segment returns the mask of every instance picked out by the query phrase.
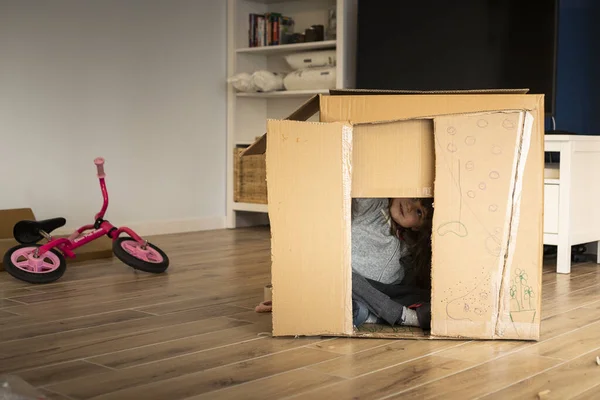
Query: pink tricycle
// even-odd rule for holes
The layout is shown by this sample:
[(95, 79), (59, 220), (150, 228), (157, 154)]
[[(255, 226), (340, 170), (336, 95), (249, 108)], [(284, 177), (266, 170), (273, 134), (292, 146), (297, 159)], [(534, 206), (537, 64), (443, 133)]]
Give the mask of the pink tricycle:
[[(78, 229), (68, 238), (53, 238), (50, 233), (66, 224), (65, 218), (55, 218), (38, 221), (23, 220), (14, 225), (13, 235), (20, 244), (8, 250), (3, 259), (5, 269), (14, 277), (30, 283), (50, 283), (60, 278), (66, 270), (66, 262), (63, 254), (70, 258), (75, 258), (74, 250), (105, 235), (113, 240), (112, 248), (115, 255), (124, 263), (136, 269), (152, 273), (162, 273), (169, 267), (169, 257), (159, 248), (143, 239), (131, 229), (126, 227), (116, 227), (104, 219), (109, 201), (105, 182), (104, 163), (104, 158), (98, 158), (93, 161), (97, 167), (97, 171), (103, 197), (103, 205), (101, 211), (96, 215), (94, 224), (86, 225)], [(49, 241), (45, 245), (38, 244), (44, 237)], [(120, 237), (123, 232), (128, 236)]]

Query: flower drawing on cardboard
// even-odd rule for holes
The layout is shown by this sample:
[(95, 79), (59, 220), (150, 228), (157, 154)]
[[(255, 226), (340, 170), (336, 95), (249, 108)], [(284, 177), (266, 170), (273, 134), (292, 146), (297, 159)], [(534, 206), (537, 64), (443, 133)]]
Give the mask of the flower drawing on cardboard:
[(528, 276), (526, 272), (517, 268), (514, 272), (513, 278), (511, 279), (510, 294), (510, 318), (513, 323), (533, 323), (536, 312), (535, 306), (534, 291), (532, 287), (528, 285)]
[[(499, 293), (492, 293), (491, 288), (500, 288), (500, 275), (503, 270), (512, 214), (512, 188), (514, 184), (516, 153), (514, 149), (519, 140), (520, 112), (499, 112), (478, 115), (437, 117), (435, 130), (436, 164), (435, 200), (437, 206), (434, 215), (434, 259), (451, 260), (456, 264), (456, 268), (434, 262), (434, 268), (440, 268), (434, 276), (436, 288), (443, 287), (444, 297), (436, 300), (434, 307), (444, 306), (448, 318), (454, 320), (489, 321), (497, 308)], [(533, 292), (527, 291), (518, 301), (531, 299)]]

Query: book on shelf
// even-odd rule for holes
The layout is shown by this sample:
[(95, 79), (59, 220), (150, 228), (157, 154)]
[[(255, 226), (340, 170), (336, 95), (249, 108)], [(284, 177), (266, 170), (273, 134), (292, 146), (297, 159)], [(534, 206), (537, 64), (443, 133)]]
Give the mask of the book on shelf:
[(279, 13), (267, 13), (265, 14), (249, 14), (249, 28), (248, 32), (249, 42), (249, 47), (260, 47), (284, 44), (286, 35), (293, 33), (294, 24), (294, 20)]

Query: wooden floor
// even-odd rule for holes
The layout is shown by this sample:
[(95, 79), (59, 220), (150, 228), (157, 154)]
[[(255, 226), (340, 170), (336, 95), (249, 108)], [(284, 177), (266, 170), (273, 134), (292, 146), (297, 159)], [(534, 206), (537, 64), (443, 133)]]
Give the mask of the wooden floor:
[(595, 362), (600, 353), (600, 266), (591, 263), (574, 266), (572, 275), (555, 275), (552, 263), (544, 270), (542, 340), (537, 343), (509, 342), (475, 342), (308, 338), (270, 339), (270, 314), (257, 314), (252, 310), (262, 299), (264, 285), (269, 282), (270, 241), (267, 229), (244, 229), (158, 237), (153, 240), (170, 254), (172, 265), (167, 274), (159, 276), (136, 272), (116, 260), (72, 265), (60, 281), (46, 286), (30, 286), (0, 272), (0, 373), (14, 373), (39, 388), (52, 399), (163, 399), (269, 399), (274, 398), (319, 399), (443, 398), (447, 399), (534, 399), (542, 391), (547, 399), (600, 399), (600, 366)]

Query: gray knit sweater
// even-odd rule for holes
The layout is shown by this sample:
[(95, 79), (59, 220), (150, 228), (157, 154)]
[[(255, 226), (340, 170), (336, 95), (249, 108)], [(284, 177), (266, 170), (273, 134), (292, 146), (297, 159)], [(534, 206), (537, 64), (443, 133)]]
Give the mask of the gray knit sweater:
[(391, 229), (391, 219), (389, 211), (389, 199), (373, 198), (352, 199), (352, 270), (366, 278), (388, 284), (393, 283), (398, 283), (405, 277), (405, 271), (400, 259), (407, 254), (407, 245), (395, 236)]

